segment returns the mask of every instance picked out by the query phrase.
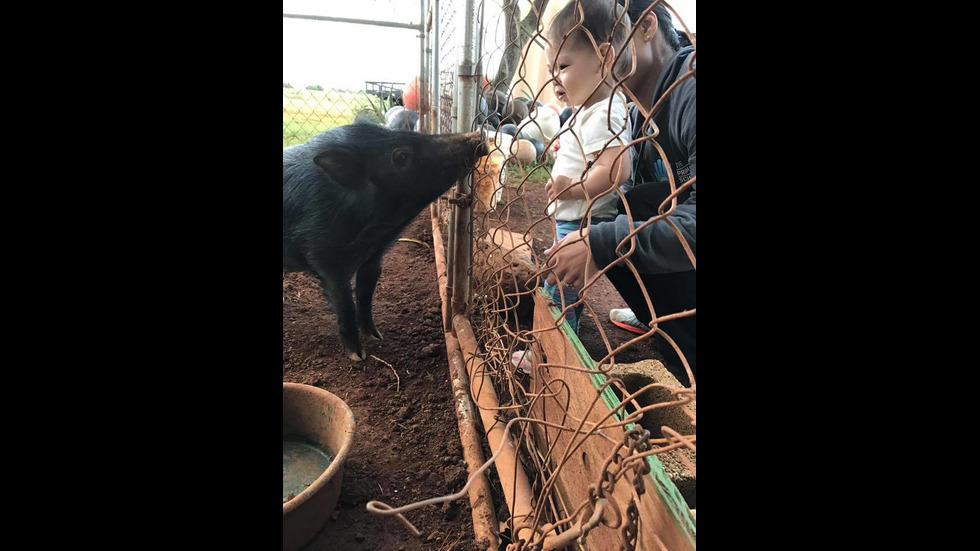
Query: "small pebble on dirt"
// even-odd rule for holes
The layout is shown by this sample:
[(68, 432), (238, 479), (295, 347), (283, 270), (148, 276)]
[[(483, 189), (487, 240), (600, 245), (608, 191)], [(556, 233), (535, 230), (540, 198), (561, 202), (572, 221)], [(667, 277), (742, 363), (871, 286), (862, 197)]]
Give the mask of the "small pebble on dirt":
[(361, 533), (357, 533), (355, 536), (355, 540), (358, 542), (363, 542), (365, 539), (365, 535)]
[(398, 410), (397, 415), (400, 419), (408, 419), (412, 414), (411, 408), (407, 406), (403, 406)]

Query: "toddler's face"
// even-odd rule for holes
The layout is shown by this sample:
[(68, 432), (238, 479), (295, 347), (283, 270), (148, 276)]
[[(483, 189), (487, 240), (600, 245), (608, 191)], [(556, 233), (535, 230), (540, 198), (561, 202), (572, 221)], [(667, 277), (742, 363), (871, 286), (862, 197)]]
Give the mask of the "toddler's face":
[[(592, 46), (590, 41), (584, 40), (576, 40), (570, 37), (561, 48), (561, 52), (555, 52), (551, 47), (547, 48), (549, 71), (558, 80), (554, 84), (554, 91), (559, 101), (571, 106), (591, 105), (603, 98), (602, 89), (593, 94), (591, 93), (603, 79), (602, 70), (602, 59)], [(557, 48), (561, 39), (553, 45)]]

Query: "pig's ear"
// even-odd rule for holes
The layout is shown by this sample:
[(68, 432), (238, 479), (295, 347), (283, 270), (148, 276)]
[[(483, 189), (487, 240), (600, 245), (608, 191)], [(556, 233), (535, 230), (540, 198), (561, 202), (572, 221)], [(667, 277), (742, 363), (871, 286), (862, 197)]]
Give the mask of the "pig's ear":
[(345, 187), (354, 188), (361, 187), (366, 178), (366, 174), (356, 153), (345, 148), (330, 148), (316, 155), (314, 162), (326, 172), (336, 183)]

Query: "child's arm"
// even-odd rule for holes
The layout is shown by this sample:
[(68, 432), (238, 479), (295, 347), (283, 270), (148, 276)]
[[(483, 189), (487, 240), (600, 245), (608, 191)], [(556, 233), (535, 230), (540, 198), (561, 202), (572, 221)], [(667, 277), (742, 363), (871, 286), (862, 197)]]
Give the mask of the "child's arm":
[[(610, 146), (605, 149), (593, 163), (592, 167), (588, 171), (582, 185), (565, 176), (559, 176), (547, 184), (554, 189), (554, 194), (549, 192), (549, 199), (559, 198), (565, 200), (586, 199), (586, 191), (590, 199), (611, 189), (615, 188), (631, 176), (631, 166), (629, 153), (625, 151), (623, 146)], [(610, 180), (610, 172), (611, 168), (613, 176)], [(617, 158), (622, 151), (622, 156)]]
[[(564, 175), (559, 175), (551, 178), (545, 185), (545, 190), (548, 196), (549, 202), (554, 201), (559, 193), (572, 185), (572, 179)], [(562, 195), (562, 199), (566, 200), (570, 198), (567, 193)]]

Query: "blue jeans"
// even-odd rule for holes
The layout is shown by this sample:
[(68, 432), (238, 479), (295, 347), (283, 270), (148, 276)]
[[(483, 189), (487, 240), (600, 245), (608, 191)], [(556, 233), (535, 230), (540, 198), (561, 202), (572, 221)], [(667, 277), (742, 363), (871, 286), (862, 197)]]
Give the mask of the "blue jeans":
[[(551, 296), (556, 305), (562, 310), (568, 305), (574, 303), (579, 299), (577, 289), (572, 289), (569, 285), (564, 285), (564, 303), (562, 300), (562, 294), (558, 288), (558, 281), (554, 285), (545, 283), (544, 288), (547, 293)], [(568, 234), (579, 231), (581, 221), (568, 221), (556, 220), (556, 243)], [(584, 309), (584, 304), (576, 307), (566, 312), (565, 318), (575, 333), (578, 334), (580, 316)], [(610, 221), (614, 219), (602, 219), (592, 218), (593, 223)]]

